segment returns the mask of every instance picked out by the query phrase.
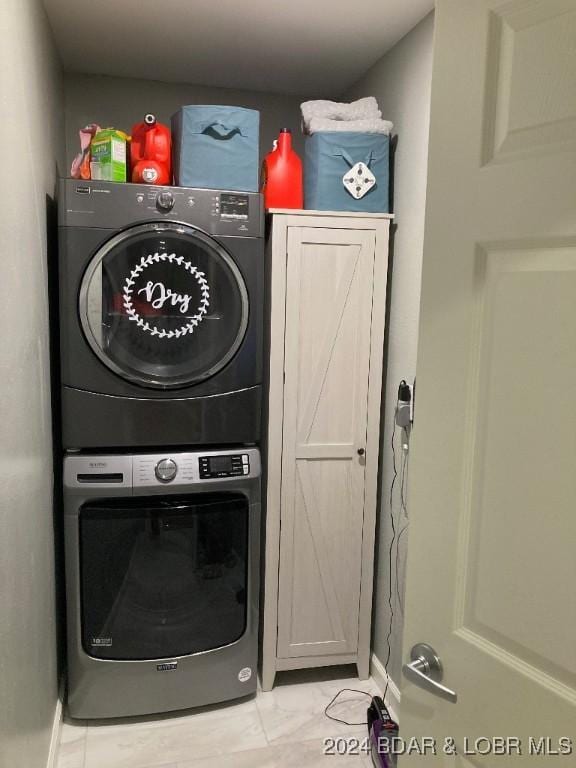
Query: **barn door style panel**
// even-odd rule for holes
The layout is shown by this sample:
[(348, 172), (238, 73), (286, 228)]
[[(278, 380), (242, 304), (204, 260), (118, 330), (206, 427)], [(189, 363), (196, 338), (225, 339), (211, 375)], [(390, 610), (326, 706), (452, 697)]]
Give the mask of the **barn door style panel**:
[(290, 228), (288, 236), (285, 348), (284, 426), (281, 502), (282, 522), (279, 591), (278, 656), (285, 657), (332, 653), (351, 653), (357, 650), (363, 516), (367, 402), (374, 257), (374, 232), (319, 228)]
[(385, 314), (389, 215), (276, 210), (273, 215), (267, 255), (270, 278), (270, 344), (267, 410), (267, 466), (262, 689), (271, 690), (277, 670), (356, 663), (361, 680), (369, 676), (370, 640), (383, 347)]

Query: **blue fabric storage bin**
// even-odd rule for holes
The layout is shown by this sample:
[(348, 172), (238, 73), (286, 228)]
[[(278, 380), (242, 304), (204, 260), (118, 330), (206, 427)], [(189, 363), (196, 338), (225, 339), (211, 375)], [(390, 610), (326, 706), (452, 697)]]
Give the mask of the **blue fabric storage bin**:
[(173, 163), (175, 183), (182, 186), (258, 192), (259, 184), (259, 111), (239, 107), (192, 105), (182, 107), (172, 118)]
[[(352, 132), (318, 132), (306, 138), (305, 147), (304, 179), (305, 185), (305, 208), (311, 210), (350, 211), (385, 213), (389, 212), (389, 151), (390, 139), (389, 135)], [(376, 184), (361, 198), (357, 200), (348, 192), (342, 181), (344, 176), (357, 162), (365, 162), (376, 178)]]

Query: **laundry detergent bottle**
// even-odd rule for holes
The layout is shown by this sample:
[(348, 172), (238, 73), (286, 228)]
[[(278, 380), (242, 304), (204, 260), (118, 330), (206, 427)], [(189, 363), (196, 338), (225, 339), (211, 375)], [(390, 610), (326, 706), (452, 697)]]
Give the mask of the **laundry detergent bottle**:
[(284, 208), (299, 209), (303, 208), (303, 178), (302, 161), (292, 147), (292, 137), (290, 129), (283, 128), (280, 133), (272, 151), (267, 154), (264, 160), (262, 170), (262, 192), (264, 196), (265, 208)]
[(152, 114), (146, 114), (143, 122), (134, 125), (132, 131), (132, 140), (130, 146), (131, 166), (132, 170), (131, 179), (133, 183), (145, 183), (155, 185), (165, 185), (170, 184), (172, 179), (171, 166), (171, 133), (168, 127), (156, 121), (156, 117)]

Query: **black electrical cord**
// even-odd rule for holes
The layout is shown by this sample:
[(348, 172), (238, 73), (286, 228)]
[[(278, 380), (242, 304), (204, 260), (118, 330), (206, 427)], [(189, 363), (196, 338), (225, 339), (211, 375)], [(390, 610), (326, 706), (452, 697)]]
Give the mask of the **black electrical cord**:
[(368, 692), (357, 689), (344, 688), (339, 690), (326, 707), (324, 713), (327, 718), (345, 725), (354, 726), (359, 726), (368, 725), (367, 720), (360, 723), (352, 723), (328, 714), (328, 710), (333, 706), (339, 696), (346, 691), (365, 695), (372, 699), (372, 694)]

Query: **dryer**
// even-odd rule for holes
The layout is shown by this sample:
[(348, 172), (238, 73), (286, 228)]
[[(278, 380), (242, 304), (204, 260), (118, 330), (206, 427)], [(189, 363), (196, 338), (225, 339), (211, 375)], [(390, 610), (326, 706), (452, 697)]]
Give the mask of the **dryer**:
[(264, 215), (261, 195), (255, 193), (69, 180), (61, 180), (59, 196), (59, 306), (61, 378), (62, 438), (64, 449), (86, 449), (191, 445), (255, 444), (260, 439), (264, 281)]

